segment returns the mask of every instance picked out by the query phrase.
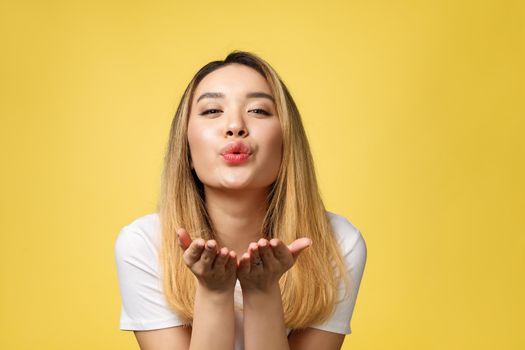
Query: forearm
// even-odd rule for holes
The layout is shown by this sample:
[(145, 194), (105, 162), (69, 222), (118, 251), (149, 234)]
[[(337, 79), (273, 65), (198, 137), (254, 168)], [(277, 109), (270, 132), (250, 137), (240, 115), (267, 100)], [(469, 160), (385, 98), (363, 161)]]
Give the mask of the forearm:
[(194, 317), (192, 327), (190, 350), (207, 350), (211, 348), (221, 350), (234, 350), (235, 332), (234, 305), (233, 290), (221, 293), (213, 292), (205, 289), (198, 285), (196, 291), (194, 309)]
[(257, 291), (253, 290), (243, 291), (244, 321), (244, 335), (245, 349), (248, 350), (270, 349), (275, 350), (290, 350), (288, 342), (284, 320), (284, 315), (279, 285), (280, 284), (276, 283), (266, 291)]

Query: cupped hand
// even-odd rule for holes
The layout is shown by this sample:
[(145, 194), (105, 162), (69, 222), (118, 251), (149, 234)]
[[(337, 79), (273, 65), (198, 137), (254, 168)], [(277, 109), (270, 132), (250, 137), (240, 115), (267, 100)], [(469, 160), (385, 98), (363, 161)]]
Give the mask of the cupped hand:
[(179, 246), (184, 250), (183, 257), (184, 262), (196, 277), (201, 285), (205, 288), (211, 291), (222, 292), (233, 290), (235, 285), (237, 264), (236, 254), (234, 251), (230, 251), (225, 247), (218, 249), (218, 243), (214, 240), (210, 240), (206, 241), (201, 238), (193, 240), (184, 228), (177, 229), (178, 241)]
[(278, 282), (282, 275), (293, 266), (298, 257), (301, 252), (313, 243), (309, 238), (299, 238), (287, 246), (280, 240), (275, 238), (268, 241), (262, 237), (257, 243), (253, 242), (249, 245), (248, 251), (244, 253), (239, 262), (237, 270), (237, 276), (244, 291), (251, 290), (255, 290), (266, 291)]

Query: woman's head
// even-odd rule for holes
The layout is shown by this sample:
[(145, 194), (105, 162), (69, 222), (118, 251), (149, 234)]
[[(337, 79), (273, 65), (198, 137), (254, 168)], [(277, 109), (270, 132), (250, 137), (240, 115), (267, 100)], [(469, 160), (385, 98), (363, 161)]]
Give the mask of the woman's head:
[[(286, 325), (300, 328), (312, 322), (319, 322), (328, 317), (337, 297), (338, 276), (346, 276), (344, 263), (337, 246), (318, 188), (312, 156), (298, 109), (286, 86), (277, 73), (268, 63), (256, 55), (248, 52), (234, 51), (221, 61), (212, 61), (200, 69), (187, 86), (172, 122), (164, 163), (158, 207), (162, 233), (162, 243), (159, 257), (163, 272), (164, 293), (169, 303), (182, 318), (192, 319), (195, 288), (194, 276), (183, 262), (181, 250), (177, 244), (176, 229), (182, 227), (194, 238), (216, 239), (212, 223), (207, 213), (205, 202), (205, 185), (233, 190), (268, 188), (266, 213), (260, 231), (262, 238), (280, 238), (286, 245), (300, 237), (310, 238), (313, 244), (281, 279)], [(237, 165), (227, 164), (220, 154), (228, 143), (241, 140), (254, 151), (253, 158)], [(201, 98), (205, 93), (224, 93), (222, 98)], [(252, 92), (258, 93), (255, 98), (247, 97)], [(272, 115), (261, 114), (262, 108)]]
[[(273, 191), (271, 184), (280, 185), (287, 171), (286, 167), (292, 156), (292, 147), (299, 147), (299, 151), (305, 151), (305, 143), (306, 139), (298, 110), (287, 88), (275, 70), (265, 61), (253, 53), (241, 51), (234, 51), (221, 61), (213, 61), (203, 66), (195, 75), (188, 85), (182, 97), (171, 127), (170, 142), (166, 155), (165, 166), (175, 167), (179, 176), (186, 176), (186, 181), (192, 181), (203, 198), (205, 186), (236, 189), (250, 189), (267, 186), (269, 197)], [(252, 148), (253, 154), (244, 163), (235, 165), (226, 162), (220, 153), (224, 146), (234, 141), (240, 141)], [(225, 97), (217, 98), (215, 94), (202, 95), (207, 93), (222, 93)], [(253, 97), (247, 97), (246, 93), (260, 93)], [(257, 109), (263, 109), (272, 115), (267, 115)]]
[[(204, 185), (222, 189), (247, 190), (258, 189), (267, 190), (276, 179), (280, 168), (282, 153), (282, 131), (273, 92), (265, 77), (256, 70), (243, 64), (230, 63), (212, 71), (202, 78), (192, 94), (191, 105), (188, 118), (187, 133), (191, 166), (197, 177)], [(232, 156), (233, 152), (240, 153)]]

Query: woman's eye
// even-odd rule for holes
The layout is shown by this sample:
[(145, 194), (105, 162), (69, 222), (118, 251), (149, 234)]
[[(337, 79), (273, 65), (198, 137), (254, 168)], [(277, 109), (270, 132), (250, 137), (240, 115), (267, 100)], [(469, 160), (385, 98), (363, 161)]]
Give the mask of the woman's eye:
[(257, 108), (259, 109), (254, 109), (250, 111), (259, 111), (261, 112), (256, 114), (259, 114), (270, 115), (272, 114), (263, 109)]
[(199, 114), (201, 115), (214, 114), (216, 114), (212, 112), (219, 111), (220, 113), (220, 110), (216, 109), (209, 109), (207, 110), (206, 110), (201, 113)]
[[(260, 108), (256, 108), (249, 111), (250, 112), (254, 112), (257, 114), (261, 114), (269, 116), (273, 115), (271, 113), (265, 110)], [(202, 115), (214, 114), (222, 112), (221, 110), (217, 109), (208, 109), (199, 114)]]

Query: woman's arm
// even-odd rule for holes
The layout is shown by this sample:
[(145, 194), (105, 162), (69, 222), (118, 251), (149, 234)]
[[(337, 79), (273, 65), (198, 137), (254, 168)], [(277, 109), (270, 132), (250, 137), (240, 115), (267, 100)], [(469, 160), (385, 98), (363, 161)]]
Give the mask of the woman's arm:
[(234, 312), (234, 295), (233, 290), (222, 293), (207, 290), (199, 285), (196, 292), (195, 301), (193, 326), (191, 338), (190, 350), (205, 349), (226, 349), (230, 350), (234, 349), (235, 335)]
[(197, 287), (195, 299), (193, 327), (173, 327), (162, 329), (146, 331), (134, 331), (135, 335), (141, 350), (171, 350), (218, 349), (225, 349), (232, 350), (234, 347), (234, 331), (233, 300), (233, 293), (228, 293), (220, 294), (207, 292), (201, 288)]
[(329, 350), (340, 350), (345, 338), (345, 334), (336, 333), (313, 328), (310, 327), (300, 331), (294, 330), (289, 337), (289, 345), (291, 350), (316, 350), (320, 349)]
[(238, 268), (238, 275), (243, 292), (244, 327), (245, 349), (250, 350), (268, 349), (277, 350), (290, 350), (286, 332), (279, 281), (282, 274), (292, 267), (301, 251), (311, 245), (311, 240), (304, 237), (295, 241), (288, 247), (281, 241), (273, 238), (269, 243), (266, 239), (262, 239), (257, 243), (251, 243), (248, 252), (243, 255)]
[(235, 252), (230, 252), (224, 246), (219, 252), (215, 240), (206, 241), (199, 239), (192, 241), (186, 231), (182, 229), (179, 233), (179, 244), (184, 251), (184, 261), (197, 278), (197, 283), (194, 307), (194, 315), (189, 350), (213, 349), (224, 350), (233, 350), (235, 342), (234, 295), (237, 262)]
[(266, 292), (256, 292), (252, 291), (243, 295), (244, 307), (244, 322), (245, 334), (245, 343), (246, 349), (277, 349), (300, 350), (340, 350), (346, 335), (312, 328), (308, 328), (298, 331), (294, 330), (288, 339), (286, 335), (286, 328), (284, 322), (281, 296), (278, 283)]
[(254, 290), (243, 292), (243, 296), (245, 345), (246, 350), (266, 349), (285, 350), (289, 350), (286, 328), (284, 321), (283, 309), (280, 289), (277, 283), (267, 290), (263, 291)]
[(236, 255), (233, 251), (229, 252), (227, 248), (222, 248), (219, 252), (216, 242), (212, 240), (206, 242), (200, 238), (193, 242), (185, 230), (179, 230), (179, 244), (184, 251), (184, 262), (196, 276), (198, 280), (195, 297), (193, 322), (191, 327), (181, 326), (145, 331), (134, 331), (141, 350), (180, 350), (219, 349), (234, 350), (234, 319), (233, 296), (236, 274)]
[(135, 335), (141, 350), (167, 350), (220, 349), (225, 349), (232, 350), (234, 346), (233, 294), (226, 293), (222, 294), (210, 293), (197, 286), (195, 301), (193, 327), (173, 327), (162, 329), (146, 331), (134, 331)]
[(172, 327), (161, 329), (142, 331), (134, 331), (134, 333), (141, 350), (185, 350), (189, 349), (191, 336), (191, 327), (186, 327), (179, 326), (175, 327)]

